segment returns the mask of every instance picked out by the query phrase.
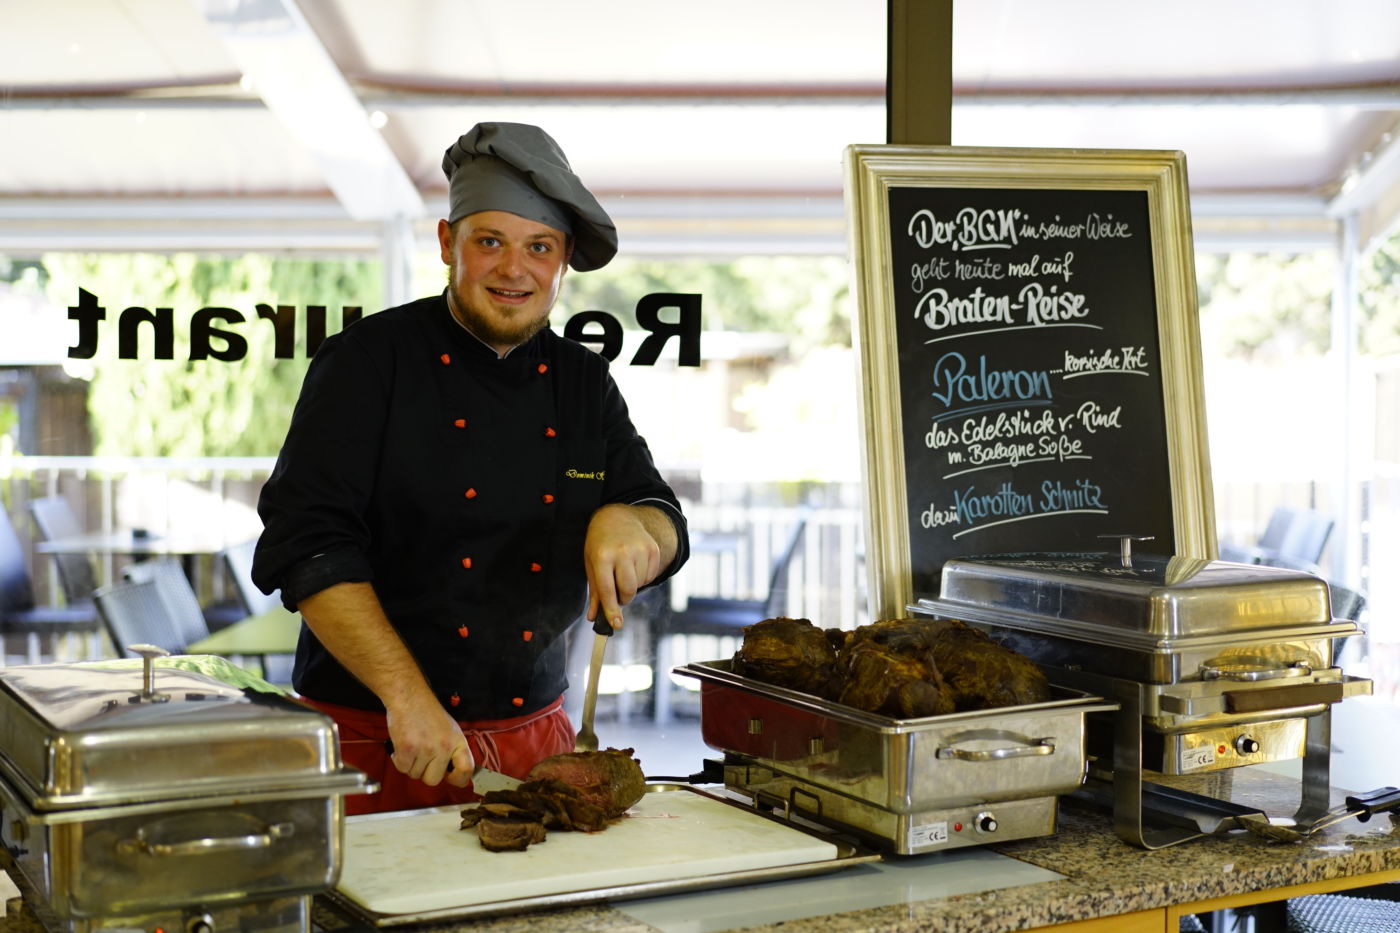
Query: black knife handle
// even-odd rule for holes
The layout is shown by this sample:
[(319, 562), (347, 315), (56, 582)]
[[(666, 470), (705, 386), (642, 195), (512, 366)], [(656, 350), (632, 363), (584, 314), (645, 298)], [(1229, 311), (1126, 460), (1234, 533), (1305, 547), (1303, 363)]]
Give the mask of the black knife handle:
[(1366, 822), (1374, 814), (1390, 811), (1400, 808), (1400, 790), (1392, 786), (1387, 786), (1367, 793), (1345, 797), (1345, 804), (1348, 809), (1363, 811), (1356, 816), (1359, 822)]
[[(386, 738), (382, 744), (387, 754), (391, 756), (394, 754), (394, 746), (391, 738)], [(447, 773), (451, 773), (455, 768), (454, 763), (450, 760), (449, 760), (446, 771)]]
[(592, 629), (597, 634), (611, 637), (614, 634), (614, 630), (608, 620), (605, 618), (600, 608), (598, 615), (593, 622)]

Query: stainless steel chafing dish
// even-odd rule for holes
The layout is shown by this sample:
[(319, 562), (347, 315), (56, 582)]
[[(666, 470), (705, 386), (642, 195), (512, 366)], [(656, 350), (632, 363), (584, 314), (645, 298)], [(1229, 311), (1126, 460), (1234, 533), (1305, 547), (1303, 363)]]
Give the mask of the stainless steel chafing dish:
[(365, 776), (341, 765), (334, 726), (328, 718), (280, 696), (244, 691), (203, 673), (151, 665), (160, 649), (133, 645), (146, 653), (145, 670), (105, 663), (11, 667), (0, 673), (0, 858), (38, 917), (50, 931), (85, 931), (111, 928), (186, 931), (304, 931), (309, 929), (310, 896), (333, 885), (340, 871), (344, 794), (366, 791)]
[(1120, 554), (1023, 554), (949, 560), (943, 567), (939, 599), (920, 600), (917, 611), (968, 621), (1039, 662), (1053, 683), (1090, 691), (1118, 701), (1118, 713), (1090, 719), (1088, 750), (1104, 764), (1110, 761), (1115, 822), (1120, 837), (1150, 849), (1206, 834), (1207, 827), (1148, 827), (1143, 820), (1143, 769), (1176, 776), (1301, 757), (1305, 761), (1301, 818), (1326, 810), (1329, 778), (1331, 706), (1343, 698), (1371, 692), (1371, 681), (1345, 675), (1334, 663), (1336, 640), (1357, 634), (1356, 623), (1332, 620), (1328, 586), (1319, 577), (1291, 570), (1202, 559), (1133, 554), (1126, 539)]
[(1084, 779), (1086, 714), (1113, 709), (1115, 705), (1073, 689), (1058, 689), (1050, 702), (913, 719), (893, 719), (734, 674), (729, 660), (689, 663), (674, 670), (701, 681), (701, 736), (708, 746), (724, 752), (724, 784), (753, 802), (849, 835), (886, 852), (913, 854), (1053, 834), (1059, 796), (1077, 789)]

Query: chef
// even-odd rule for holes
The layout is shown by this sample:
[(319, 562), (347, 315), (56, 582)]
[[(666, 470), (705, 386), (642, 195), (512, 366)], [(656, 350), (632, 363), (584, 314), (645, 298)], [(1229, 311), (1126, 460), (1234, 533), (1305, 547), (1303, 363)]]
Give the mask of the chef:
[(568, 266), (583, 272), (604, 266), (618, 250), (615, 226), (551, 137), (536, 126), (482, 122), (448, 148), (442, 165), (449, 181), (449, 212), (436, 231), (449, 280), (445, 293), (372, 314), (325, 341), (310, 364), (284, 445), (258, 502), (265, 528), (255, 552), (254, 579), (266, 593), (275, 589), (304, 619), (292, 676), (297, 693), (338, 722), (344, 760), (383, 785), (379, 794), (347, 798), (348, 813), (444, 805), (474, 799), (469, 780), (475, 763), (519, 777), (541, 758), (573, 749), (574, 731), (563, 710), (566, 629), (583, 615), (621, 626), (622, 609), (640, 589), (673, 575), (689, 556), (686, 524), (675, 495), (658, 472), (602, 357), (548, 329), (548, 318)]

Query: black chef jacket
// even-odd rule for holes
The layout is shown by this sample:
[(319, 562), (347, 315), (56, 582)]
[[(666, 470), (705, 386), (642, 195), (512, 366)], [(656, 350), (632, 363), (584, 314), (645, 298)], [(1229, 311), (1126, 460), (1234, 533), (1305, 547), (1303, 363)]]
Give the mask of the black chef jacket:
[[(527, 714), (555, 700), (566, 688), (564, 632), (587, 607), (583, 544), (589, 518), (602, 504), (654, 504), (674, 520), (678, 537), (678, 556), (654, 583), (674, 573), (689, 555), (685, 523), (675, 496), (656, 469), (601, 356), (546, 329), (503, 359), (457, 324), (441, 294), (368, 316), (322, 344), (308, 370), (284, 446), (260, 497), (259, 511), (265, 525), (254, 559), (254, 579), (266, 593), (280, 586), (287, 607), (337, 582), (371, 582), (386, 613), (445, 707), (458, 719), (499, 719)], [(298, 645), (292, 684), (306, 697), (366, 710), (384, 708), (304, 627)]]

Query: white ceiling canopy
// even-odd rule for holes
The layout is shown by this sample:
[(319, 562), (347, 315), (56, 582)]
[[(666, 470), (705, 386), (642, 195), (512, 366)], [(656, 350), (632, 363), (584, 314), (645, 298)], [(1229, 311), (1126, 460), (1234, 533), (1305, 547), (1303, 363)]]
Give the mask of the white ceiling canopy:
[[(0, 47), (0, 252), (23, 253), (58, 248), (373, 250), (387, 218), (409, 218), (425, 240), (445, 204), (441, 152), (476, 121), (497, 119), (539, 123), (557, 138), (575, 166), (618, 218), (625, 249), (646, 252), (838, 252), (844, 249), (841, 160), (846, 144), (885, 142), (886, 2), (879, 0), (714, 0), (702, 5), (647, 0), (534, 0), (528, 5), (469, 0), (68, 0), (61, 4), (11, 4)], [(1145, 3), (1120, 0), (957, 0), (954, 15), (952, 140), (956, 145), (1181, 149), (1187, 158), (1198, 237), (1267, 243), (1332, 242), (1336, 215), (1356, 214), (1364, 237), (1385, 232), (1400, 212), (1400, 5), (1391, 0)]]

